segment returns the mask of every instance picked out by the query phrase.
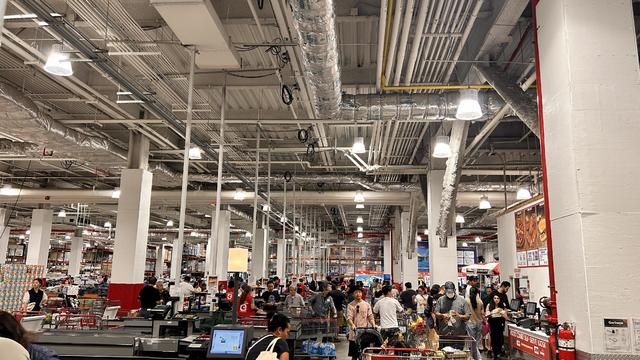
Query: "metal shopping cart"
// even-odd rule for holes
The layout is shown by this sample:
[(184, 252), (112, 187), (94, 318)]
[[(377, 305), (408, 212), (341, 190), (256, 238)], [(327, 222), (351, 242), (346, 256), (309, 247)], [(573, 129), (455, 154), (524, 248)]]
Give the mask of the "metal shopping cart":
[(434, 350), (413, 348), (395, 348), (373, 347), (363, 349), (361, 356), (361, 360), (445, 360), (446, 358), (443, 352)]

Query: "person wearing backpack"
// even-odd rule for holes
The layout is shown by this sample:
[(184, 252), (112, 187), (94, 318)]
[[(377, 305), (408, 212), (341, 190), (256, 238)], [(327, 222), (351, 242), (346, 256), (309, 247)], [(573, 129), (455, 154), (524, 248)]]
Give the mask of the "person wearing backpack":
[(286, 340), (287, 340), (290, 329), (290, 321), (288, 317), (282, 314), (277, 313), (269, 320), (268, 327), (269, 334), (268, 334), (254, 342), (249, 348), (245, 360), (289, 360), (289, 348)]

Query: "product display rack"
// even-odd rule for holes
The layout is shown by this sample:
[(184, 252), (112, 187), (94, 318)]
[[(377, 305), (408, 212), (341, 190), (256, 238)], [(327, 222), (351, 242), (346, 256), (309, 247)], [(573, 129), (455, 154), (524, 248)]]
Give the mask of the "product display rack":
[(0, 309), (8, 312), (12, 312), (20, 309), (22, 305), (22, 298), (25, 292), (31, 288), (33, 280), (37, 278), (43, 278), (45, 274), (45, 265), (10, 264), (0, 265)]

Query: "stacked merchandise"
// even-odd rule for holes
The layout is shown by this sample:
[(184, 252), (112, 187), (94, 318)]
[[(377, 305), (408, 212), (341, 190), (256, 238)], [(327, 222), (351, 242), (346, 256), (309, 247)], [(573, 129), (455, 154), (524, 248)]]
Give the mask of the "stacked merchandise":
[(10, 264), (0, 266), (0, 310), (11, 312), (20, 309), (23, 295), (31, 288), (33, 280), (37, 278), (43, 278), (45, 274), (45, 265)]

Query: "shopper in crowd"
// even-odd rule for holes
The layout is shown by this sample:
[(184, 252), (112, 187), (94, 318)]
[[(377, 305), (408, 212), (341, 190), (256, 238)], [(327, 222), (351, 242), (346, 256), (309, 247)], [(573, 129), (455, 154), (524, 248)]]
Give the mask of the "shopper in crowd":
[(337, 311), (337, 325), (339, 330), (343, 330), (345, 326), (344, 307), (346, 300), (346, 296), (343, 290), (338, 288), (338, 284), (333, 284), (333, 290), (329, 293), (332, 299), (335, 307)]
[(252, 289), (247, 283), (242, 285), (241, 292), (239, 296), (238, 307), (237, 311), (239, 317), (249, 317), (255, 315), (257, 309), (253, 300)]
[(500, 300), (500, 305), (499, 303), (500, 308), (505, 309), (509, 309), (509, 300), (507, 294), (511, 286), (510, 282), (506, 281), (503, 281), (500, 285), (498, 289), (492, 292), (490, 296), (490, 300), (492, 300), (488, 303), (491, 303), (493, 298), (496, 296), (498, 296)]
[(482, 300), (484, 304), (488, 304), (490, 298), (489, 297), (493, 291), (490, 285), (487, 285), (481, 295), (481, 300)]
[(191, 296), (197, 291), (193, 286), (191, 283), (191, 277), (189, 276), (184, 276), (183, 281), (179, 283), (179, 288), (181, 296), (186, 298)]
[(286, 309), (297, 308), (301, 308), (305, 306), (305, 303), (303, 297), (297, 292), (297, 288), (293, 285), (289, 287), (289, 289), (288, 294), (284, 301), (284, 306)]
[[(25, 357), (24, 352), (13, 348), (13, 344), (5, 341), (0, 342), (0, 351), (2, 351), (2, 359), (20, 360), (24, 359), (37, 360), (59, 360), (58, 355), (52, 350), (44, 346), (32, 344), (32, 334), (25, 330), (22, 326), (10, 313), (0, 310), (0, 338), (9, 339), (21, 345), (29, 354)], [(18, 357), (11, 355), (10, 351), (15, 353), (21, 354)]]
[(490, 329), (490, 335), (493, 358), (498, 359), (503, 353), (504, 333), (505, 321), (508, 316), (507, 312), (503, 306), (501, 297), (495, 292), (486, 308), (486, 314)]
[(428, 295), (427, 294), (427, 288), (424, 286), (420, 286), (418, 289), (417, 294), (415, 297), (416, 307), (416, 311), (418, 315), (424, 316), (426, 312)]
[(478, 285), (478, 278), (475, 276), (472, 275), (467, 278), (467, 282), (465, 292), (465, 298), (469, 299), (470, 295), (471, 288), (476, 288)]
[(403, 312), (403, 307), (393, 295), (391, 286), (387, 284), (382, 290), (383, 297), (375, 303), (373, 310), (374, 313), (379, 314), (380, 320), (380, 325), (382, 338), (387, 342), (387, 345), (394, 346), (397, 341), (399, 330), (397, 315), (397, 313)]
[(273, 353), (276, 353), (276, 358), (280, 360), (289, 360), (289, 348), (287, 342), (290, 330), (290, 321), (287, 316), (277, 313), (269, 320), (267, 328), (269, 333), (256, 341), (249, 347), (245, 360), (257, 360), (261, 353), (271, 348)]
[(363, 294), (361, 289), (357, 288), (353, 291), (354, 299), (347, 307), (347, 321), (350, 328), (348, 335), (349, 344), (348, 355), (354, 360), (359, 359), (360, 354), (360, 350), (355, 342), (356, 338), (356, 329), (361, 328), (376, 327), (375, 321), (372, 310), (371, 305), (363, 300)]
[(330, 294), (332, 290), (332, 285), (327, 283), (324, 287), (323, 291), (316, 294), (309, 300), (309, 303), (315, 316), (329, 318), (333, 313), (334, 317), (337, 315), (337, 310)]
[(48, 297), (46, 293), (41, 289), (43, 285), (43, 279), (37, 278), (33, 280), (31, 289), (24, 293), (22, 300), (23, 310), (26, 311), (40, 312), (48, 301)]
[(405, 289), (400, 295), (400, 301), (402, 305), (403, 305), (405, 309), (409, 309), (416, 312), (417, 305), (416, 298), (417, 293), (414, 289), (413, 291), (411, 282), (405, 282)]
[(440, 297), (437, 301), (434, 312), (437, 320), (437, 331), (440, 336), (447, 335), (453, 335), (455, 336), (466, 335), (466, 328), (465, 324), (470, 318), (471, 309), (464, 298), (463, 298), (456, 293), (456, 288), (454, 283), (449, 281), (444, 284), (445, 296)]
[(318, 276), (314, 273), (313, 275), (312, 273), (312, 277), (311, 281), (309, 281), (308, 287), (310, 291), (314, 292), (318, 291), (318, 281), (316, 280), (316, 276)]
[(167, 289), (164, 287), (164, 283), (162, 281), (158, 280), (155, 286), (158, 291), (160, 294), (161, 302), (159, 303), (164, 304), (166, 304), (170, 302), (170, 295)]
[(468, 335), (474, 338), (476, 342), (476, 348), (478, 359), (481, 359), (481, 355), (479, 350), (482, 339), (482, 328), (484, 321), (484, 310), (483, 303), (480, 297), (479, 290), (475, 287), (471, 287), (469, 295), (466, 299), (467, 304), (471, 310), (469, 319), (466, 324)]
[(144, 287), (140, 290), (138, 298), (140, 302), (141, 312), (142, 317), (148, 315), (148, 309), (153, 309), (156, 305), (161, 303), (162, 298), (159, 290), (155, 287), (157, 282), (156, 278), (152, 276), (148, 278), (147, 282)]
[(267, 290), (262, 293), (261, 298), (264, 300), (265, 304), (275, 305), (281, 301), (280, 296), (280, 292), (275, 289), (275, 285), (273, 281), (268, 281), (267, 284)]

